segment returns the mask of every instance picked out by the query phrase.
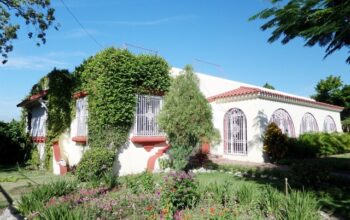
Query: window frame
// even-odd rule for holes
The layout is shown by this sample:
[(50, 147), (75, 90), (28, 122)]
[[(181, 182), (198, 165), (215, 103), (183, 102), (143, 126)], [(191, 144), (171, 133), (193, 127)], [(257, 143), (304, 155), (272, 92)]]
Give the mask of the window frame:
[[(248, 144), (247, 137), (248, 133), (247, 126), (247, 118), (245, 113), (241, 109), (237, 108), (232, 108), (226, 112), (224, 116), (224, 153), (228, 155), (233, 155), (248, 156)], [(232, 134), (234, 132), (237, 134)]]

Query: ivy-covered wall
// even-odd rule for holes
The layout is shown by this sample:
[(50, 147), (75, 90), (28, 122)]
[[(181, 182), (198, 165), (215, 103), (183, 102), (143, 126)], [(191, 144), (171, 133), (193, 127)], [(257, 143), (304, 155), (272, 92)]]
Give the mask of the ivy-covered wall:
[(84, 91), (88, 92), (88, 102), (89, 116), (88, 120), (89, 136), (89, 146), (94, 147), (107, 147), (118, 148), (126, 142), (128, 134), (133, 123), (136, 104), (136, 94), (163, 94), (168, 90), (170, 83), (169, 66), (165, 60), (159, 56), (149, 55), (135, 55), (126, 50), (112, 48), (108, 48), (90, 58), (79, 68), (80, 74), (76, 74), (79, 79), (75, 81), (82, 83), (76, 87), (81, 87)]
[[(49, 91), (45, 99), (47, 110), (47, 129), (46, 146), (52, 146), (53, 142), (57, 141), (59, 135), (69, 128), (71, 121), (71, 102), (73, 87), (73, 83), (72, 74), (70, 74), (68, 70), (59, 70), (55, 68), (38, 82), (38, 83), (33, 86), (30, 92), (30, 95), (34, 95), (41, 91), (49, 89)], [(45, 167), (49, 169), (52, 159), (52, 151), (50, 147), (45, 147)], [(21, 117), (23, 121), (26, 117)], [(25, 110), (22, 114), (26, 114)]]
[[(87, 59), (71, 74), (66, 70), (59, 70), (55, 69), (33, 86), (30, 95), (34, 94), (46, 89), (50, 89), (47, 96), (48, 117), (47, 126), (48, 130), (47, 135), (47, 146), (51, 146), (54, 141), (56, 141), (60, 134), (70, 127), (71, 121), (75, 114), (75, 101), (72, 97), (75, 91), (83, 91), (88, 93), (88, 139), (90, 147), (110, 147), (114, 149), (120, 147), (127, 141), (127, 137), (133, 123), (136, 104), (136, 94), (140, 94), (161, 95), (168, 91), (170, 83), (169, 65), (163, 58), (155, 55), (136, 55), (124, 49), (108, 48)], [(51, 148), (46, 146), (46, 165), (51, 161)]]

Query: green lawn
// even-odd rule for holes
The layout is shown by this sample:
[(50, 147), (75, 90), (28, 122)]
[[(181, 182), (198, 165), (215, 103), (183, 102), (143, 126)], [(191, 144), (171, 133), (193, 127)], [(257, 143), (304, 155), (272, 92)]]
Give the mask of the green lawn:
[[(3, 190), (10, 196), (12, 200), (16, 200), (20, 199), (21, 195), (31, 191), (32, 188), (37, 185), (47, 183), (58, 180), (64, 178), (72, 178), (70, 177), (62, 177), (54, 175), (50, 172), (44, 171), (32, 171), (19, 168), (15, 167), (8, 167), (0, 166), (0, 185)], [(3, 193), (0, 193), (0, 211), (9, 204), (8, 203)]]
[(344, 154), (336, 155), (319, 158), (307, 159), (285, 159), (279, 162), (280, 164), (289, 165), (290, 165), (302, 162), (319, 165), (319, 166), (326, 167), (334, 172), (341, 173), (349, 174), (350, 176), (350, 153), (346, 153)]

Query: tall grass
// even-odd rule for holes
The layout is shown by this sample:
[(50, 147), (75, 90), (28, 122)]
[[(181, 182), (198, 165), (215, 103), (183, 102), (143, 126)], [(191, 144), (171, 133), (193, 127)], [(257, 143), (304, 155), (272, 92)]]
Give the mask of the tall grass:
[(54, 182), (47, 184), (38, 186), (34, 188), (32, 192), (21, 197), (20, 201), (18, 202), (17, 207), (22, 214), (28, 215), (36, 211), (42, 210), (44, 208), (44, 204), (51, 198), (55, 196), (61, 196), (69, 193), (75, 190), (78, 183), (71, 181), (59, 180), (61, 181)]

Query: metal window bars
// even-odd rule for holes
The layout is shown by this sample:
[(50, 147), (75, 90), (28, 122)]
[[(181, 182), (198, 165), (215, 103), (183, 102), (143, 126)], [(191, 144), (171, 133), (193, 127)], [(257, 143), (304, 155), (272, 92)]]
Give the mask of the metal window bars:
[(87, 106), (88, 108), (87, 101), (87, 97), (83, 97), (76, 100), (76, 110), (77, 128), (77, 132), (76, 136), (87, 136), (87, 119), (88, 111)]
[(226, 113), (225, 118), (225, 126), (226, 130), (225, 139), (226, 148), (225, 146), (226, 152), (224, 153), (231, 154), (246, 155), (247, 153), (247, 128), (246, 117), (243, 111), (237, 108), (233, 108)]
[(335, 122), (334, 121), (332, 117), (328, 115), (328, 117), (327, 115), (324, 121), (324, 131), (328, 133), (336, 132), (337, 131)]
[(164, 134), (159, 127), (158, 123), (157, 122), (157, 117), (162, 107), (163, 98), (160, 96), (141, 95), (137, 95), (137, 101), (136, 116), (134, 130), (134, 134), (138, 136), (160, 136), (164, 135)]
[(289, 114), (286, 110), (282, 109), (277, 109), (272, 115), (270, 121), (270, 122), (274, 122), (281, 130), (283, 134), (287, 134), (290, 137), (295, 137), (295, 131), (293, 122)]
[(46, 135), (46, 124), (47, 114), (44, 108), (39, 107), (32, 110), (32, 116), (30, 122), (30, 136), (35, 137), (45, 137)]
[(310, 113), (305, 113), (302, 119), (300, 130), (300, 134), (306, 133), (309, 132), (315, 132), (319, 131), (317, 122), (313, 115)]

